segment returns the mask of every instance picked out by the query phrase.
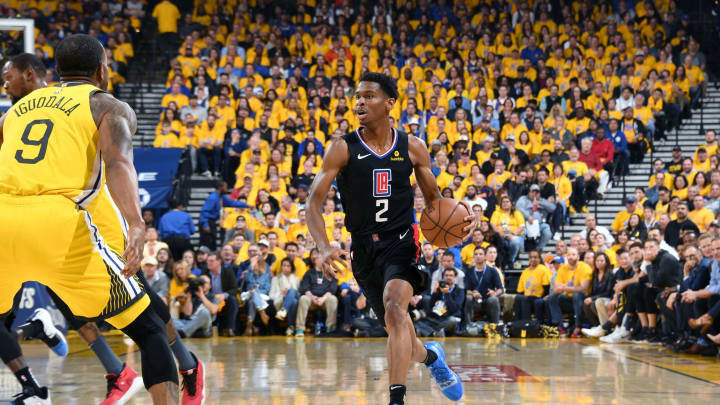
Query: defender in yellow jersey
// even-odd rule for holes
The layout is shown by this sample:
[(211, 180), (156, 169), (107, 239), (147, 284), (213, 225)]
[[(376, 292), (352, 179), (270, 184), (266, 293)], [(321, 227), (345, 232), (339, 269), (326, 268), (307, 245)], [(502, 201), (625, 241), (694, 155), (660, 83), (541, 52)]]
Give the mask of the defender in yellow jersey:
[[(8, 300), (25, 280), (36, 280), (53, 289), (68, 305), (75, 314), (87, 318), (106, 318), (135, 340), (141, 350), (145, 380), (155, 403), (177, 403), (177, 375), (162, 323), (148, 306), (149, 300), (135, 274), (142, 256), (144, 225), (140, 215), (136, 174), (132, 162), (132, 135), (136, 126), (134, 113), (129, 107), (103, 91), (107, 86), (107, 63), (104, 50), (97, 40), (87, 35), (72, 35), (57, 46), (56, 60), (61, 82), (58, 86), (36, 90), (21, 99), (0, 121), (0, 164), (4, 169), (0, 176), (0, 220), (6, 225), (0, 232), (0, 268), (0, 288), (9, 293), (0, 295), (0, 313), (7, 313), (13, 303)], [(105, 185), (105, 170), (109, 189), (122, 215), (128, 222), (128, 245), (121, 256), (108, 246), (89, 212), (85, 210)], [(12, 269), (26, 269), (21, 275)]]
[[(142, 299), (145, 293), (136, 276), (125, 279), (121, 274), (124, 264), (118, 253), (108, 246), (88, 211), (81, 211), (93, 202), (104, 186), (104, 167), (98, 142), (99, 134), (90, 106), (90, 97), (102, 90), (90, 84), (79, 82), (65, 82), (58, 85), (36, 90), (24, 97), (9, 110), (2, 123), (3, 133), (14, 136), (5, 136), (0, 154), (0, 204), (7, 200), (7, 208), (0, 214), (10, 221), (0, 237), (5, 236), (17, 224), (16, 230), (23, 232), (7, 247), (20, 248), (16, 264), (27, 269), (23, 274), (31, 280), (39, 280), (44, 273), (51, 277), (45, 284), (61, 296), (76, 316), (87, 318), (111, 318), (123, 312), (134, 303)], [(2, 286), (11, 289), (7, 298), (0, 297), (0, 314), (8, 311), (7, 302), (25, 279), (15, 278)], [(28, 245), (37, 244), (37, 238), (45, 233), (56, 243), (41, 244), (43, 250), (32, 255)], [(133, 320), (132, 313), (128, 316), (108, 320), (119, 327), (124, 327)], [(105, 284), (113, 286), (102, 291), (80, 287)], [(133, 312), (135, 316), (147, 307), (148, 301), (147, 297)], [(37, 215), (28, 215), (33, 212), (32, 207), (38, 207)], [(1, 256), (11, 258), (12, 252)], [(88, 266), (87, 256), (92, 257)], [(44, 255), (46, 259), (36, 263)]]
[[(87, 322), (77, 319), (69, 308), (53, 291), (48, 289), (50, 297), (67, 321), (72, 330), (74, 328), (99, 359), (109, 377), (105, 403), (125, 402), (142, 388), (142, 379), (128, 364), (124, 364), (113, 352), (94, 322)], [(166, 326), (167, 337), (184, 378), (183, 401), (194, 401), (205, 397), (197, 382), (203, 380), (204, 368), (201, 361), (185, 347), (174, 325), (167, 307), (160, 297), (151, 289), (145, 289), (151, 300), (151, 305)], [(15, 57), (3, 67), (2, 75), (7, 93), (15, 103), (34, 90), (44, 87), (45, 67), (39, 59), (30, 54), (21, 54)], [(114, 252), (121, 252), (125, 250), (127, 223), (110, 196), (106, 185), (87, 208), (106, 243)], [(52, 339), (43, 339), (42, 332), (31, 332), (37, 330), (20, 327), (24, 338), (42, 340), (52, 343)], [(12, 340), (17, 347), (17, 339), (8, 335), (0, 337), (0, 346), (5, 345), (12, 346)], [(142, 273), (137, 273), (142, 285), (147, 285)], [(21, 353), (18, 345), (14, 360)]]

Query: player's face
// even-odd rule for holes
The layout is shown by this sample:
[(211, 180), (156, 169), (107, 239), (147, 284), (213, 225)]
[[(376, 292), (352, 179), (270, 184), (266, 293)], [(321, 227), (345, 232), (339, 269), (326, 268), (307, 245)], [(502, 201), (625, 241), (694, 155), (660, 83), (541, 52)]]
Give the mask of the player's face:
[(354, 111), (361, 125), (363, 126), (381, 119), (387, 119), (389, 113), (395, 103), (395, 99), (389, 98), (382, 90), (379, 84), (374, 82), (360, 82), (356, 90), (355, 99)]
[(4, 83), (3, 86), (10, 97), (13, 104), (20, 100), (25, 94), (23, 94), (23, 75), (18, 69), (14, 68), (11, 62), (7, 62), (2, 69), (2, 79)]

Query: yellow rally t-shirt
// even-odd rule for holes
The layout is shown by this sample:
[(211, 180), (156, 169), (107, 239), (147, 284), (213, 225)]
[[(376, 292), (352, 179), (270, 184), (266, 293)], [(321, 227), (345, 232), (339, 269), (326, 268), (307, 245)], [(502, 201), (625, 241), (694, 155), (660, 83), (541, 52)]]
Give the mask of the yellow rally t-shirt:
[[(580, 286), (583, 281), (591, 281), (593, 270), (588, 264), (578, 261), (577, 265), (575, 270), (571, 270), (569, 264), (565, 264), (560, 267), (557, 272), (555, 282), (558, 284), (565, 284), (572, 287)], [(564, 295), (571, 296), (574, 294), (565, 292)]]
[(533, 269), (529, 267), (523, 271), (520, 277), (517, 288), (517, 292), (528, 296), (543, 297), (543, 287), (549, 285), (551, 280), (552, 274), (548, 268), (544, 264), (540, 264)]

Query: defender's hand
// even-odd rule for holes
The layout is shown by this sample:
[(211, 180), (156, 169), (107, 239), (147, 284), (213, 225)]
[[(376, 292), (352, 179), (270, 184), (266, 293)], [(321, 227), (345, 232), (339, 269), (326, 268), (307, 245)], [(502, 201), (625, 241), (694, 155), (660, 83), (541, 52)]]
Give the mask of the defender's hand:
[(137, 273), (140, 267), (143, 256), (143, 251), (145, 236), (145, 230), (144, 225), (131, 226), (128, 232), (128, 238), (127, 247), (122, 255), (123, 260), (125, 260), (125, 266), (121, 273), (125, 278), (129, 278)]

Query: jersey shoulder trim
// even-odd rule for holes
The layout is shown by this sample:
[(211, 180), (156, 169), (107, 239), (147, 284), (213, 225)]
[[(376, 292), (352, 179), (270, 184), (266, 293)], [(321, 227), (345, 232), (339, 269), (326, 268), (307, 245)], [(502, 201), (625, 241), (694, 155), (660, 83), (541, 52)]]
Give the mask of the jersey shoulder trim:
[(399, 134), (397, 130), (393, 127), (393, 142), (391, 146), (385, 153), (381, 154), (378, 153), (374, 150), (363, 140), (361, 135), (359, 134), (358, 130), (354, 131), (357, 138), (362, 146), (369, 152), (376, 157), (381, 159), (387, 156), (396, 149), (398, 142)]

